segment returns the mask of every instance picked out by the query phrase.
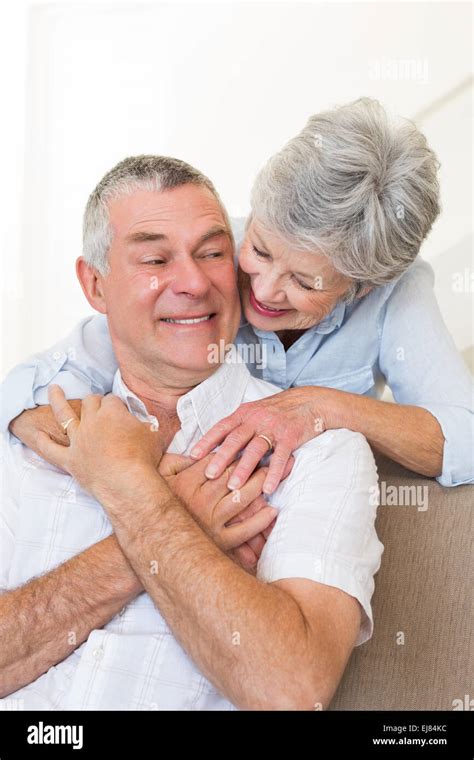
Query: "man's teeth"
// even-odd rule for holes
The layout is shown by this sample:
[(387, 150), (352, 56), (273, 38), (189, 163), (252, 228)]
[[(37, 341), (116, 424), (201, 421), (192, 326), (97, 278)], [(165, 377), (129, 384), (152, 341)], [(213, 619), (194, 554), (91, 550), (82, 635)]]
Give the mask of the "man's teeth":
[(211, 318), (211, 314), (203, 317), (198, 318), (184, 319), (175, 319), (165, 318), (162, 320), (169, 323), (184, 324), (191, 324), (203, 322), (208, 320)]

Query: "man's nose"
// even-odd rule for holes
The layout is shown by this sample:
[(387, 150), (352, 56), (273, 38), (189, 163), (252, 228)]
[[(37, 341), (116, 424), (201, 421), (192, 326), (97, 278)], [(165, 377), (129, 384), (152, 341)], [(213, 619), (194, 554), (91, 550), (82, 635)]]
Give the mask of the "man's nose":
[(198, 263), (191, 259), (184, 261), (176, 262), (174, 269), (171, 287), (176, 294), (183, 294), (195, 297), (201, 297), (206, 294), (210, 287), (210, 280)]

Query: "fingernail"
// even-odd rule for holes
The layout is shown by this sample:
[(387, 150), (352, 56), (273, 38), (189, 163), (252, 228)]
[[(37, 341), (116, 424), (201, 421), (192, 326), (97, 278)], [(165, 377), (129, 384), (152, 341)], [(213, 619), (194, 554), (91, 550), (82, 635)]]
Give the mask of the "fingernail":
[(236, 477), (232, 475), (227, 484), (227, 485), (230, 490), (238, 489), (241, 485), (241, 481)]
[(217, 473), (218, 469), (216, 465), (210, 465), (206, 468), (205, 473), (206, 477), (211, 478), (215, 477)]
[(274, 484), (264, 484), (263, 487), (263, 493), (267, 494), (268, 495), (272, 493), (275, 489), (273, 485)]
[(193, 458), (200, 458), (202, 451), (199, 447), (194, 447), (190, 453), (190, 456)]

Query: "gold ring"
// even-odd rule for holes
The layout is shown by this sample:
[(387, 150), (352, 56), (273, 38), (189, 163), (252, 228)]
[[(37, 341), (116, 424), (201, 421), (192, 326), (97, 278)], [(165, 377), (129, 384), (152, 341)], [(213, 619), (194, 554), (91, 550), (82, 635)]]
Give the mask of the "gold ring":
[(267, 442), (269, 450), (273, 448), (273, 443), (270, 438), (269, 438), (263, 434), (259, 434), (255, 437), (259, 437), (262, 438)]
[(67, 433), (67, 429), (71, 422), (74, 421), (74, 418), (69, 418), (68, 420), (60, 424), (63, 427), (64, 433)]

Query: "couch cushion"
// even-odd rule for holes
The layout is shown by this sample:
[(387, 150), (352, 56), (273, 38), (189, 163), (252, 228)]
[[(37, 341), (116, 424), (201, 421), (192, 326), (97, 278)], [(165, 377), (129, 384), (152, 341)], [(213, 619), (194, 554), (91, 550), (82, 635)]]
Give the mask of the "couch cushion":
[(385, 547), (381, 568), (376, 578), (373, 605), (375, 627), (373, 639), (355, 649), (330, 708), (336, 710), (451, 710), (474, 697), (473, 684), (474, 642), (473, 629), (473, 586), (474, 487), (468, 485), (445, 489), (435, 481), (413, 473), (377, 454), (381, 492), (381, 505), (378, 510), (377, 529), (379, 537)]

